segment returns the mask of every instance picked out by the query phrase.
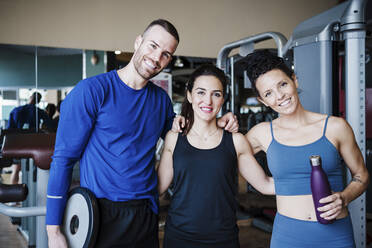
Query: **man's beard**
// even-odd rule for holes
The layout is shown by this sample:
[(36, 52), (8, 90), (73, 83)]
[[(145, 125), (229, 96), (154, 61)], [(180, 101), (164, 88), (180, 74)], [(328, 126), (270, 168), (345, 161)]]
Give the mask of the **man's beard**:
[(134, 60), (134, 65), (135, 69), (140, 76), (145, 80), (149, 80), (157, 75), (161, 72), (161, 70), (156, 72), (150, 73), (149, 73), (144, 69), (142, 70), (146, 72), (141, 72), (141, 69), (139, 68), (143, 68), (142, 63), (144, 63), (142, 58), (139, 63)]

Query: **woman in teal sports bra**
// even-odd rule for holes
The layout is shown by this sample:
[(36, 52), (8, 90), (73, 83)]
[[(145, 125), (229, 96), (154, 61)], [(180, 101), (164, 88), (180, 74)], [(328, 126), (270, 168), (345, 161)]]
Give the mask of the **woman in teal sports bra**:
[[(301, 104), (297, 91), (298, 83), (295, 73), (285, 65), (283, 59), (272, 54), (266, 50), (248, 54), (246, 68), (247, 74), (257, 94), (258, 100), (266, 106), (279, 113), (279, 117), (271, 122), (264, 122), (256, 125), (245, 135), (255, 153), (262, 151), (266, 152), (268, 165), (274, 179), (277, 204), (277, 214), (275, 218), (271, 242), (271, 248), (282, 247), (290, 248), (321, 247), (355, 247), (351, 222), (347, 208), (348, 204), (359, 196), (366, 190), (369, 180), (369, 176), (360, 151), (356, 143), (352, 129), (343, 118), (316, 113), (305, 110)], [(333, 194), (319, 201), (327, 205), (319, 208), (322, 217), (329, 220), (335, 220), (332, 224), (324, 225), (317, 222), (310, 186), (310, 177), (311, 169), (308, 158), (312, 155), (321, 155), (323, 168), (328, 176)], [(342, 178), (342, 158), (350, 170), (352, 178), (351, 182), (344, 188)]]

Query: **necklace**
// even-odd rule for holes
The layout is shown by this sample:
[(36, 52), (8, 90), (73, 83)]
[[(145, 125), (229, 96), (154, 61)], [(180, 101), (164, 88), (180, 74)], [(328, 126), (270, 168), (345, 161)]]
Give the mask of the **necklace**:
[(216, 128), (216, 130), (211, 133), (208, 133), (205, 135), (204, 136), (199, 133), (194, 129), (191, 129), (194, 133), (202, 139), (202, 140), (207, 141), (209, 137), (210, 137), (216, 133), (219, 129), (220, 128)]

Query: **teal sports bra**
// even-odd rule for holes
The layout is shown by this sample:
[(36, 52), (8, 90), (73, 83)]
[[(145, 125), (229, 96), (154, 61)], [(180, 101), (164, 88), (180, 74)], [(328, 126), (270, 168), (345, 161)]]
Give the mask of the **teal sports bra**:
[(324, 127), (322, 137), (311, 143), (299, 146), (292, 146), (281, 144), (276, 141), (273, 133), (272, 122), (270, 124), (272, 140), (266, 152), (268, 165), (275, 182), (275, 187), (276, 195), (304, 195), (311, 194), (310, 178), (311, 172), (311, 166), (309, 160), (310, 155), (320, 155), (322, 160), (322, 167), (328, 177), (332, 191), (337, 192), (342, 191), (344, 187), (343, 181), (342, 164), (342, 159), (334, 145), (326, 138), (325, 134), (329, 116), (327, 116)]

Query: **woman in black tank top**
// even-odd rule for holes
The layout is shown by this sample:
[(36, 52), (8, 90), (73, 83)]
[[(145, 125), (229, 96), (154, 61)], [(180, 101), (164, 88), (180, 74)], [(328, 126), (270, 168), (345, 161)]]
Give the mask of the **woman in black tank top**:
[(187, 84), (186, 95), (182, 108), (181, 115), (185, 117), (186, 123), (183, 133), (179, 134), (170, 132), (166, 136), (164, 149), (158, 170), (159, 182), (159, 194), (164, 193), (173, 180), (173, 194), (166, 222), (164, 244), (164, 248), (198, 248), (209, 247), (234, 248), (239, 247), (238, 230), (236, 223), (236, 213), (237, 203), (236, 199), (237, 189), (236, 174), (238, 169), (242, 174), (257, 190), (267, 194), (274, 194), (274, 186), (272, 178), (267, 177), (263, 170), (253, 157), (250, 147), (243, 135), (239, 133), (231, 134), (218, 127), (216, 123), (216, 117), (224, 102), (224, 93), (226, 86), (226, 79), (223, 71), (211, 65), (205, 65), (197, 69), (191, 76)]

